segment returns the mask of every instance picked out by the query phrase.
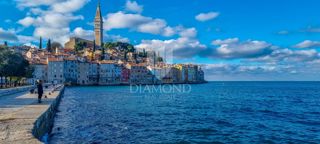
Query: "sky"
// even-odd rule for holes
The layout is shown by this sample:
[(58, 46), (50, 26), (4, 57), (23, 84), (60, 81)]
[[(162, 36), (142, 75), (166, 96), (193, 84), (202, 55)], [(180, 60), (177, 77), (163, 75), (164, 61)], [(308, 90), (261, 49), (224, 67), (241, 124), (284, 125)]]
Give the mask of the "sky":
[[(320, 81), (320, 17), (319, 0), (270, 0), (266, 1), (248, 0), (140, 0), (101, 0), (101, 8), (104, 21), (104, 41), (118, 41), (129, 42), (139, 49), (150, 49), (158, 50), (163, 49), (172, 52), (173, 63), (191, 63), (203, 65), (206, 80), (221, 81)], [(72, 36), (80, 37), (93, 40), (93, 22), (98, 0), (6, 0), (0, 2), (0, 8), (2, 12), (0, 16), (0, 44), (7, 40), (10, 45), (26, 45), (37, 46), (40, 35), (46, 40), (50, 39), (64, 44)]]

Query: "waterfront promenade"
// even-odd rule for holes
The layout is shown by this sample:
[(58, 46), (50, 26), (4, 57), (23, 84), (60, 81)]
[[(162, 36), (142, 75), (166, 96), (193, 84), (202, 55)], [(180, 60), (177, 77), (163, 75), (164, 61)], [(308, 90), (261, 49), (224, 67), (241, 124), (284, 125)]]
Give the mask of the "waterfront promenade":
[[(61, 86), (60, 86), (55, 87), (51, 86), (44, 90), (44, 94), (43, 98), (42, 103), (39, 104), (37, 101), (37, 94), (31, 94), (28, 91), (10, 95), (4, 96), (0, 96), (0, 143), (32, 143), (42, 143), (32, 135), (32, 131), (34, 127), (34, 122), (44, 113), (45, 113), (50, 106), (56, 99), (62, 89)], [(56, 89), (55, 91), (49, 95), (49, 92), (51, 92)], [(44, 98), (45, 94), (48, 98)], [(61, 88), (55, 89), (59, 87)]]

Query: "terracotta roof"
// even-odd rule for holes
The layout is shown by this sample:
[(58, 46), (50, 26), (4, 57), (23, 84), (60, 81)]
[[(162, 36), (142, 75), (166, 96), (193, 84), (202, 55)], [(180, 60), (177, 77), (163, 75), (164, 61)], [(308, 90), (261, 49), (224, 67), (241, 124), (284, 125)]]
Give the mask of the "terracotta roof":
[(54, 62), (63, 61), (62, 59), (54, 58), (48, 58), (49, 63), (50, 62)]

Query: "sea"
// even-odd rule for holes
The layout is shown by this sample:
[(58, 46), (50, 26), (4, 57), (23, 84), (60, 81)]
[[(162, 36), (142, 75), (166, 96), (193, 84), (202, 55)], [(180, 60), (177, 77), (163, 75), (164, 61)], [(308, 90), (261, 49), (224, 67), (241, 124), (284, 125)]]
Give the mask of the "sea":
[(167, 143), (171, 144), (180, 143), (242, 143), (246, 144), (257, 143), (282, 143), (313, 144), (320, 143), (320, 82), (211, 82), (203, 84), (184, 85), (130, 86), (99, 86), (77, 87), (67, 87), (56, 114), (52, 131), (49, 135), (49, 143), (58, 144), (66, 143), (71, 144), (87, 143), (92, 144), (100, 144), (135, 143), (140, 144)]

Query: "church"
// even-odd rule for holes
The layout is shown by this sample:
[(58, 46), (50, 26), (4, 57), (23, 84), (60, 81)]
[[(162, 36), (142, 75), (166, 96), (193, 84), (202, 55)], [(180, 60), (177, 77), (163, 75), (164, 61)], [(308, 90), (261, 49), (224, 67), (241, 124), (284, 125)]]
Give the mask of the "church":
[(91, 47), (91, 49), (94, 45), (95, 42), (95, 45), (98, 49), (102, 47), (103, 41), (103, 20), (101, 12), (100, 1), (97, 6), (96, 12), (94, 20), (94, 35), (95, 41), (92, 41), (77, 37), (71, 37), (69, 41), (65, 43), (65, 49), (74, 50), (77, 43), (83, 43), (87, 46), (85, 47)]

